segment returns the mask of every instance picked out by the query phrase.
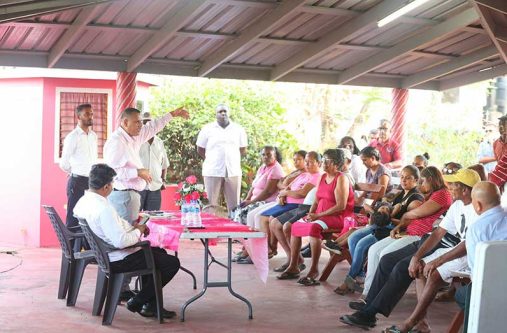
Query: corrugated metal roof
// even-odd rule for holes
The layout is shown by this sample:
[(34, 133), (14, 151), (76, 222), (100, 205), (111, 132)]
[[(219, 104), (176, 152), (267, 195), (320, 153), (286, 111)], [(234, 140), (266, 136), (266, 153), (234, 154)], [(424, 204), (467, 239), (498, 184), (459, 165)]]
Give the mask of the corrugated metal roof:
[[(51, 1), (38, 1), (41, 15), (27, 13), (13, 0), (7, 5), (1, 5), (11, 16), (0, 16), (0, 30), (0, 66), (39, 65), (46, 61), (50, 67), (126, 71), (197, 76), (284, 80), (332, 83), (360, 84), (399, 87), (410, 81), (410, 87), (437, 89), (454, 85), (449, 80), (457, 81), (461, 76), (464, 82), (485, 77), (484, 68), (493, 67), (497, 75), (506, 58), (502, 49), (493, 55), (491, 46), (505, 46), (507, 42), (494, 36), (494, 30), (488, 26), (507, 26), (507, 13), (480, 4), (481, 0), (470, 2), (466, 0), (431, 0), (391, 24), (378, 28), (376, 22), (403, 5), (405, 0), (297, 0), (275, 1), (231, 0), (88, 0), (89, 6), (76, 7), (76, 0), (60, 1), (60, 5), (68, 1), (65, 11), (51, 7)], [(442, 73), (434, 73), (434, 68), (438, 68)], [(12, 18), (17, 12), (20, 18)]]

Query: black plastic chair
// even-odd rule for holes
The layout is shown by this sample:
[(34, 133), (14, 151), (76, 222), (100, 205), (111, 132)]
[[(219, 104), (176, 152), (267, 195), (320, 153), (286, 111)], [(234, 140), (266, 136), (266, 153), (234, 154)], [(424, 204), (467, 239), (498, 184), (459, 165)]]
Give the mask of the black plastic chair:
[(84, 239), (84, 234), (81, 232), (70, 231), (63, 223), (53, 206), (42, 205), (50, 219), (51, 224), (58, 238), (62, 251), (61, 269), (60, 274), (58, 294), (58, 299), (64, 299), (67, 295), (67, 306), (74, 306), (76, 302), (84, 272), (87, 265), (96, 262), (92, 251), (73, 252), (72, 242), (78, 239)]
[(78, 218), (82, 230), (93, 252), (99, 267), (92, 315), (100, 316), (105, 300), (105, 305), (102, 325), (111, 325), (116, 311), (124, 279), (135, 276), (152, 275), (155, 287), (157, 308), (157, 315), (159, 323), (163, 322), (162, 312), (163, 306), (162, 286), (160, 273), (155, 267), (153, 256), (149, 241), (143, 241), (123, 249), (140, 247), (145, 254), (146, 268), (139, 270), (129, 272), (115, 273), (111, 269), (108, 253), (119, 249), (113, 247), (105, 242), (93, 232), (84, 219)]

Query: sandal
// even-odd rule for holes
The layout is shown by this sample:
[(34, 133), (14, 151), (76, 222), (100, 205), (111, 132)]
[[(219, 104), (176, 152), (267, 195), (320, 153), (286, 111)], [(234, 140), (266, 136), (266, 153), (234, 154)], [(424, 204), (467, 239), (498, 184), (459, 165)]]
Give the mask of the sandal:
[(300, 277), (300, 273), (298, 272), (288, 272), (286, 271), (281, 274), (277, 276), (277, 279), (282, 280), (290, 280), (297, 279)]
[(396, 326), (394, 325), (382, 331), (382, 333), (401, 333), (401, 330)]
[(344, 282), (343, 284), (339, 286), (335, 289), (334, 290), (335, 293), (342, 296), (347, 294), (354, 293), (354, 289), (352, 289), (348, 288), (346, 284)]
[(314, 279), (315, 278), (309, 277), (308, 276), (303, 278), (299, 280), (298, 279), (298, 283), (305, 286), (315, 286), (320, 285), (320, 283), (319, 281)]
[(284, 264), (278, 267), (273, 269), (274, 272), (284, 272), (287, 268), (290, 265), (287, 263)]

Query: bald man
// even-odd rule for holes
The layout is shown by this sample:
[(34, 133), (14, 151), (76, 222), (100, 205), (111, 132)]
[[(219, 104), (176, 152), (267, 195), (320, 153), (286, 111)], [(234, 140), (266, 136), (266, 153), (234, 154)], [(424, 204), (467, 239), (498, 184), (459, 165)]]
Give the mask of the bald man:
[[(477, 183), (473, 188), (472, 193), (472, 204), (479, 217), (476, 222), (469, 227), (466, 234), (466, 248), (469, 267), (472, 273), (474, 268), (476, 248), (478, 244), (482, 242), (493, 241), (507, 240), (507, 214), (500, 205), (501, 197), (499, 189), (494, 183), (486, 181)], [(467, 295), (471, 290), (471, 284), (458, 289), (456, 293), (455, 298), (462, 309), (465, 309)], [(467, 313), (466, 315), (464, 327), (467, 327), (468, 317)]]

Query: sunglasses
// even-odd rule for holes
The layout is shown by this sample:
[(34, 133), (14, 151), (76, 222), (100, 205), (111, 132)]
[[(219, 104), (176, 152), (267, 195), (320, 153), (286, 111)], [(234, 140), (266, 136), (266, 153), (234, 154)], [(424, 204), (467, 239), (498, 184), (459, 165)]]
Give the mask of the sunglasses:
[(442, 170), (442, 173), (445, 174), (454, 174), (460, 169), (447, 168), (445, 166)]

